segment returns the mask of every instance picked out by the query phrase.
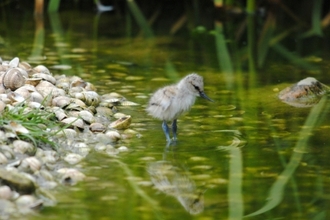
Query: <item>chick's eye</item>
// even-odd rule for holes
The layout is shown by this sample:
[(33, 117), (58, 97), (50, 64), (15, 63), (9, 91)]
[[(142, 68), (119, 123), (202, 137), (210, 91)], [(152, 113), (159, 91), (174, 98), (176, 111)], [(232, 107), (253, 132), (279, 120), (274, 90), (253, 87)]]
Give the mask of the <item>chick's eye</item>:
[(200, 91), (200, 88), (197, 86), (193, 84), (192, 84), (194, 88), (198, 91)]

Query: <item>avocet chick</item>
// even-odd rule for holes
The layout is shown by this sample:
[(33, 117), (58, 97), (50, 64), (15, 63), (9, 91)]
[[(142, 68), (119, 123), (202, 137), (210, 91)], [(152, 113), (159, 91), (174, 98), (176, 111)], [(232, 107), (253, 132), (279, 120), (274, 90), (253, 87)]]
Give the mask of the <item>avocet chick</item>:
[(204, 87), (203, 78), (196, 73), (192, 73), (180, 80), (177, 84), (171, 85), (161, 88), (155, 92), (152, 96), (146, 109), (149, 114), (150, 115), (163, 121), (162, 128), (165, 134), (167, 142), (170, 142), (169, 128), (167, 124), (168, 121), (172, 121), (172, 125), (173, 139), (176, 140), (177, 136), (177, 118), (184, 112), (189, 110), (194, 103), (197, 96), (199, 96), (203, 98), (213, 102), (204, 92)]

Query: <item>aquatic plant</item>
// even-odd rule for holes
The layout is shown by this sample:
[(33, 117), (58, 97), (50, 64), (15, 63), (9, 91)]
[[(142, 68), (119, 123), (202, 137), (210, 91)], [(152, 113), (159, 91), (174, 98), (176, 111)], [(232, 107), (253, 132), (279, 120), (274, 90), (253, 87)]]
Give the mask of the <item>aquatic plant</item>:
[(7, 107), (1, 112), (0, 123), (0, 129), (5, 130), (12, 133), (11, 137), (30, 141), (37, 147), (39, 147), (42, 145), (50, 145), (53, 149), (57, 147), (55, 142), (53, 142), (51, 137), (56, 133), (59, 132), (59, 129), (54, 129), (58, 127), (58, 123), (56, 123), (56, 119), (54, 113), (41, 108), (31, 108), (26, 106), (23, 102), (13, 107)]

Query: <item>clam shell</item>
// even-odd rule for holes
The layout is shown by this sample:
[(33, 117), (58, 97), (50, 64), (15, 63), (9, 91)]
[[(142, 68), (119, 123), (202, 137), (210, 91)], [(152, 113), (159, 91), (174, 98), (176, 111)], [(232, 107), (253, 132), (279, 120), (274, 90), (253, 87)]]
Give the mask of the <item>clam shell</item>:
[(86, 122), (89, 124), (91, 124), (95, 122), (95, 118), (94, 118), (93, 114), (86, 110), (83, 110), (78, 113), (79, 117), (80, 117)]
[(113, 112), (110, 108), (106, 107), (100, 106), (96, 108), (96, 111), (98, 115), (106, 117), (109, 117), (113, 115)]
[(12, 102), (13, 101), (9, 99), (7, 94), (0, 94), (0, 100), (4, 102), (6, 104), (11, 104)]
[(297, 107), (309, 107), (313, 106), (319, 102), (323, 95), (329, 92), (329, 87), (321, 83), (314, 78), (312, 77), (308, 77), (291, 86), (284, 89), (279, 93), (278, 98), (283, 102), (292, 106)]
[(21, 87), (17, 89), (16, 88), (15, 93), (20, 95), (26, 99), (30, 98), (31, 94), (30, 94), (29, 90), (23, 87)]
[(35, 73), (37, 74), (33, 74), (32, 77), (35, 78), (39, 79), (40, 78), (43, 80), (47, 81), (53, 84), (54, 86), (56, 83), (56, 79), (52, 76), (48, 74), (44, 73)]
[(53, 84), (47, 81), (40, 81), (40, 82), (36, 87), (37, 91), (41, 93), (40, 94), (44, 97), (48, 96), (52, 94), (53, 90), (57, 89), (56, 88)]
[(42, 109), (44, 107), (41, 103), (37, 102), (31, 101), (29, 102), (28, 103), (28, 107), (32, 108), (33, 109)]
[(55, 115), (58, 120), (60, 121), (68, 117), (64, 111), (63, 109), (59, 108), (55, 110), (54, 111)]
[(18, 208), (21, 212), (25, 212), (32, 211), (30, 210), (38, 207), (40, 208), (42, 205), (42, 200), (38, 199), (35, 197), (31, 195), (21, 195), (20, 197), (15, 200), (15, 202)]
[(97, 106), (100, 102), (100, 98), (98, 94), (96, 92), (92, 91), (86, 91), (78, 93), (75, 94), (75, 98), (79, 99), (85, 102), (86, 105), (91, 106)]
[(41, 169), (41, 162), (35, 157), (28, 157), (24, 159), (23, 159), (20, 164), (18, 168), (18, 169), (26, 172), (33, 173)]
[(52, 92), (53, 97), (61, 96), (65, 96), (66, 94), (65, 90), (57, 88), (53, 91), (53, 94)]
[(25, 82), (25, 84), (28, 84), (33, 86), (37, 86), (39, 84), (42, 79), (43, 78), (27, 78)]
[(16, 152), (23, 154), (27, 153), (29, 154), (34, 152), (35, 151), (34, 146), (30, 143), (25, 141), (19, 140), (15, 140), (12, 145), (13, 145), (13, 151)]
[(84, 88), (88, 91), (96, 91), (96, 89), (94, 85), (88, 82), (86, 82), (86, 86)]
[(109, 125), (112, 128), (114, 128), (119, 130), (128, 128), (131, 123), (131, 116), (129, 115), (122, 117), (113, 122)]
[(13, 102), (11, 103), (17, 102), (21, 102), (25, 101), (25, 98), (20, 94), (16, 92), (9, 92), (7, 95), (7, 97)]
[(80, 111), (86, 108), (86, 104), (82, 101), (78, 99), (73, 98), (72, 97), (71, 102), (67, 107), (64, 108), (67, 110), (73, 110)]
[(70, 87), (79, 87), (84, 88), (86, 86), (86, 82), (80, 78), (78, 77), (72, 77), (70, 85)]
[(57, 87), (65, 90), (68, 91), (70, 87), (70, 79), (66, 77), (62, 77), (62, 78), (57, 79), (56, 85)]
[(24, 61), (22, 63), (21, 61), (18, 65), (18, 67), (24, 70), (29, 73), (32, 69), (31, 65), (28, 63)]
[(78, 182), (84, 180), (86, 176), (84, 174), (77, 170), (72, 168), (62, 168), (56, 171), (61, 175), (61, 177), (62, 183), (68, 185), (74, 185)]
[(59, 96), (65, 96), (66, 92), (62, 89), (57, 88), (51, 83), (47, 81), (42, 80), (36, 87), (37, 91), (44, 97), (50, 97), (48, 98), (54, 97), (52, 98)]
[(13, 193), (9, 186), (3, 185), (5, 186), (0, 186), (0, 199), (4, 199), (8, 200), (12, 198), (13, 197)]
[(76, 111), (80, 111), (84, 109), (84, 108), (79, 105), (75, 103), (70, 103), (69, 105), (64, 108), (67, 110)]
[[(13, 159), (15, 158), (15, 154), (12, 148), (7, 145), (2, 145), (0, 149), (1, 149), (1, 151), (5, 157), (9, 159)], [(1, 137), (5, 136), (3, 131), (2, 133), (0, 133), (3, 136)]]
[(69, 97), (65, 96), (57, 96), (59, 97), (55, 97), (52, 101), (52, 105), (55, 106), (62, 108), (64, 108), (70, 104), (71, 103), (71, 99)]
[(111, 141), (115, 142), (121, 139), (121, 135), (116, 131), (108, 131), (104, 134), (109, 137)]
[(33, 68), (33, 72), (38, 73), (44, 73), (50, 75), (51, 75), (51, 74), (48, 68), (43, 65), (39, 65)]
[(94, 123), (92, 123), (89, 127), (89, 129), (93, 132), (104, 132), (106, 128), (103, 124), (96, 122)]
[(64, 158), (64, 160), (70, 164), (76, 164), (80, 162), (83, 158), (81, 155), (73, 153), (68, 153)]
[(63, 119), (61, 122), (65, 124), (72, 125), (70, 126), (77, 127), (82, 129), (84, 128), (84, 124), (83, 120), (75, 117), (70, 117)]
[(23, 86), (19, 88), (24, 88), (28, 90), (30, 92), (34, 92), (38, 90), (35, 88), (36, 87), (30, 84), (26, 84)]
[(13, 58), (9, 63), (9, 67), (14, 68), (14, 67), (18, 67), (19, 63), (19, 58), (17, 57)]
[(119, 112), (118, 112), (113, 115), (114, 117), (114, 118), (118, 119), (126, 116), (126, 114)]
[(25, 83), (25, 78), (23, 74), (22, 73), (21, 69), (17, 68), (11, 68), (3, 75), (2, 82), (4, 87), (9, 89), (14, 90), (24, 85)]
[(35, 91), (36, 92), (32, 92), (30, 95), (30, 101), (33, 102), (42, 103), (44, 102), (44, 98), (40, 93)]
[(7, 164), (8, 163), (8, 159), (7, 158), (4, 154), (0, 152), (0, 164)]
[(49, 171), (45, 170), (39, 170), (36, 174), (40, 177), (47, 181), (54, 181), (54, 177), (53, 176)]
[(82, 92), (85, 90), (81, 87), (70, 87), (70, 88), (68, 92), (71, 97), (75, 97), (76, 93)]
[[(28, 134), (29, 132), (29, 130), (28, 130), (22, 125), (14, 121), (10, 121), (8, 125), (7, 126), (6, 124), (2, 126), (8, 130), (14, 131), (15, 133), (24, 134)], [(26, 143), (28, 143), (27, 141)]]
[(65, 136), (66, 136), (67, 139), (72, 140), (76, 138), (77, 136), (77, 131), (76, 131), (73, 129), (64, 129), (63, 131)]

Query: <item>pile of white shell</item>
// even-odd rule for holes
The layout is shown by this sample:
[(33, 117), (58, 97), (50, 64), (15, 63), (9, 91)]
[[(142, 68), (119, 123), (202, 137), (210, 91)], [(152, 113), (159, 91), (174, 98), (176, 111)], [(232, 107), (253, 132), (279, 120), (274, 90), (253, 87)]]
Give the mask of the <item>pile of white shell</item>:
[(100, 151), (112, 156), (128, 150), (126, 146), (120, 146), (120, 139), (133, 137), (140, 135), (135, 131), (129, 128), (132, 116), (117, 112), (117, 106), (124, 105), (138, 105), (129, 101), (117, 93), (111, 93), (100, 96), (93, 85), (76, 76), (68, 77), (64, 75), (53, 76), (47, 67), (40, 65), (33, 67), (25, 62), (20, 62), (17, 57), (9, 61), (4, 61), (0, 60), (0, 114), (5, 109), (12, 110), (16, 105), (24, 103), (26, 110), (38, 108), (42, 111), (53, 112), (61, 125), (67, 127), (51, 139), (58, 145), (57, 151), (46, 146), (35, 146), (31, 143), (20, 140), (15, 135), (19, 132), (30, 132), (20, 124), (10, 124), (0, 129), (0, 215), (8, 217), (27, 213), (46, 205), (56, 205), (56, 200), (51, 192), (60, 184), (73, 185), (84, 179), (85, 175), (77, 169), (76, 165), (81, 163), (91, 150)]

